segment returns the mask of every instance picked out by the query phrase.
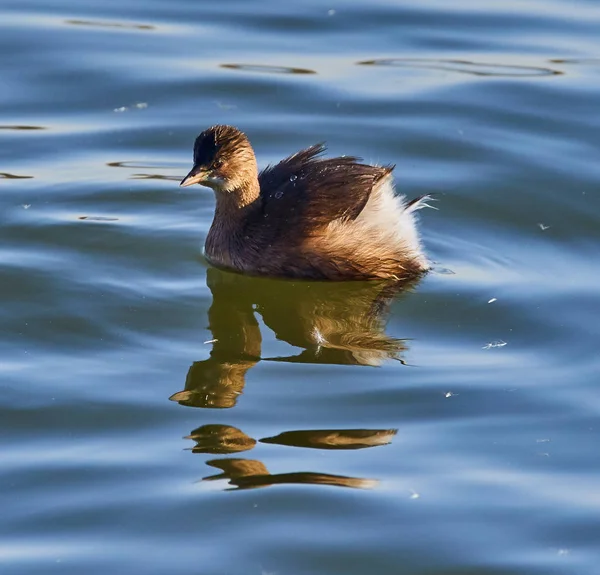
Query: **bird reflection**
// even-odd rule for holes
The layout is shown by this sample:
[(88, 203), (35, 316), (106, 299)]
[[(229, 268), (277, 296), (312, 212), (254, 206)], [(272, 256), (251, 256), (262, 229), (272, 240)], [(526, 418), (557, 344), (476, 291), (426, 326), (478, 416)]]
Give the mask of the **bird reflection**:
[(264, 438), (259, 442), (273, 444), (320, 449), (345, 450), (361, 449), (389, 444), (398, 431), (394, 429), (378, 430), (357, 429), (353, 430), (309, 430), (285, 432), (273, 437)]
[[(213, 300), (208, 315), (213, 347), (208, 359), (192, 363), (187, 373), (184, 390), (173, 394), (170, 399), (189, 406), (209, 408), (232, 408), (243, 390), (247, 371), (260, 361), (377, 366), (390, 359), (402, 361), (401, 354), (406, 348), (405, 341), (384, 334), (385, 323), (393, 298), (408, 284), (373, 282), (296, 282), (244, 276), (209, 267), (207, 271), (207, 284), (212, 292)], [(255, 312), (260, 314), (264, 322), (275, 334), (277, 338), (301, 349), (299, 354), (282, 357), (261, 357), (262, 338)]]
[[(284, 432), (276, 436), (259, 439), (260, 443), (329, 450), (351, 450), (375, 447), (389, 444), (397, 433), (397, 429), (333, 429), (329, 430), (305, 430)], [(257, 441), (235, 427), (227, 425), (209, 424), (196, 429), (185, 439), (191, 439), (197, 443), (191, 450), (195, 453), (202, 453), (225, 454), (250, 450), (255, 447)]]
[[(205, 462), (210, 466), (221, 469), (223, 473), (203, 478), (204, 481), (227, 479), (230, 485), (240, 489), (263, 487), (276, 484), (314, 484), (339, 486), (368, 489), (376, 486), (379, 482), (373, 479), (359, 478), (312, 472), (297, 472), (281, 474), (271, 474), (260, 460), (245, 459), (216, 459)], [(260, 439), (261, 443), (329, 450), (333, 449), (350, 450), (374, 447), (389, 444), (397, 432), (396, 429), (379, 430), (359, 429), (350, 430), (308, 430), (284, 432), (277, 436)], [(258, 442), (233, 426), (212, 424), (202, 426), (193, 431), (187, 438), (193, 440), (197, 443), (191, 450), (195, 453), (230, 454), (253, 449)]]
[[(207, 272), (207, 283), (213, 298), (208, 315), (212, 349), (207, 359), (193, 363), (187, 373), (184, 389), (172, 395), (170, 399), (186, 406), (209, 408), (232, 408), (243, 391), (247, 372), (260, 361), (376, 366), (387, 360), (402, 361), (401, 354), (406, 348), (404, 340), (385, 335), (385, 323), (392, 302), (401, 290), (410, 287), (405, 284), (368, 282), (329, 283), (321, 282), (299, 282), (247, 277), (210, 267)], [(285, 431), (274, 436), (257, 439), (230, 425), (208, 424), (193, 430), (186, 438), (194, 441), (193, 454), (232, 455), (251, 450), (262, 444), (267, 444), (325, 450), (357, 450), (388, 445), (397, 433), (397, 429), (330, 429)], [(206, 477), (202, 481), (227, 480), (233, 489), (247, 489), (282, 484), (309, 484), (368, 489), (377, 486), (378, 480), (309, 471), (271, 473), (259, 459), (220, 458), (207, 461), (208, 465), (222, 472)], [(262, 339), (257, 313), (278, 338), (297, 349), (290, 356), (262, 357)]]
[(201, 453), (224, 454), (240, 452), (252, 449), (257, 444), (255, 440), (233, 426), (214, 424), (204, 425), (194, 430), (186, 439), (190, 439), (194, 440), (196, 444), (192, 449), (192, 453)]
[(238, 489), (245, 489), (263, 487), (278, 484), (303, 484), (326, 485), (367, 489), (375, 487), (379, 482), (373, 479), (358, 478), (329, 474), (309, 472), (297, 472), (277, 474), (271, 474), (262, 462), (256, 460), (236, 459), (207, 460), (207, 465), (223, 470), (223, 473), (203, 478), (203, 481), (225, 479), (229, 480), (229, 484)]

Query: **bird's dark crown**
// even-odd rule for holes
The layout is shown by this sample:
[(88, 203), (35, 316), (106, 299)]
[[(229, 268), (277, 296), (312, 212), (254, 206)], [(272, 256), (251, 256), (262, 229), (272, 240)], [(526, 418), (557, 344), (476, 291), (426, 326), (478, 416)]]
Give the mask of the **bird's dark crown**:
[(208, 167), (217, 164), (215, 167), (228, 161), (239, 152), (250, 146), (248, 139), (244, 133), (234, 127), (225, 125), (215, 125), (205, 130), (196, 138), (194, 146), (194, 164)]
[(254, 152), (246, 135), (235, 127), (224, 125), (215, 125), (202, 132), (196, 139), (194, 146), (194, 165), (192, 170), (181, 183), (182, 187), (196, 183), (211, 187), (217, 191), (231, 191), (252, 185), (257, 177), (256, 159)]

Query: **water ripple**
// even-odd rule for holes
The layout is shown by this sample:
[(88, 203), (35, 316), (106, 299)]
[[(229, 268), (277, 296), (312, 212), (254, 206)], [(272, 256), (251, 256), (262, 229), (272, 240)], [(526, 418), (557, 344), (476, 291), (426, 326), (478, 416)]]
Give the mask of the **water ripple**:
[(0, 130), (17, 130), (21, 131), (36, 130), (46, 130), (47, 128), (46, 127), (30, 125), (0, 125)]
[(108, 222), (117, 221), (120, 219), (116, 217), (102, 216), (79, 216), (78, 218), (79, 220), (83, 220), (101, 222)]
[(485, 63), (454, 59), (407, 58), (384, 58), (357, 62), (357, 65), (364, 65), (428, 69), (454, 72), (479, 76), (508, 77), (522, 77), (545, 76), (562, 75), (563, 72), (549, 68), (541, 67)]
[(130, 161), (118, 161), (108, 162), (105, 164), (109, 167), (128, 168), (130, 169), (137, 168), (160, 169), (181, 168), (179, 164), (174, 163), (168, 164), (164, 163), (148, 162), (132, 160)]
[(280, 66), (262, 65), (246, 64), (226, 63), (219, 66), (222, 68), (239, 70), (251, 72), (278, 74), (317, 74), (317, 72), (313, 70), (305, 68)]
[(592, 65), (600, 65), (600, 58), (567, 58), (563, 59), (552, 59), (548, 62), (561, 64)]
[[(143, 168), (151, 170), (156, 169), (182, 169), (180, 165), (174, 162), (172, 163), (165, 163), (137, 161), (115, 161), (115, 162), (106, 162), (107, 167), (113, 167), (130, 169)], [(160, 180), (175, 181), (179, 182), (181, 180), (181, 176), (174, 176), (162, 174), (144, 173), (136, 173), (130, 175), (127, 179), (140, 180)]]
[(137, 30), (154, 30), (157, 28), (153, 25), (130, 23), (86, 20), (74, 19), (65, 20), (65, 23), (71, 25), (95, 27), (106, 28), (134, 29)]
[(26, 176), (13, 174), (5, 172), (0, 172), (0, 179), (33, 179), (33, 176)]
[[(600, 169), (598, 162), (598, 11), (593, 0), (471, 3), (461, 2), (288, 3), (260, 2), (87, 2), (52, 0), (8, 3), (2, 12), (0, 44), (7, 55), (2, 77), (2, 240), (0, 254), (3, 335), (0, 341), (2, 464), (0, 529), (11, 537), (0, 549), (1, 572), (176, 575), (199, 571), (210, 573), (428, 573), (593, 574), (597, 572), (598, 492), (598, 325), (592, 310), (599, 309)], [(373, 163), (398, 163), (397, 186), (408, 197), (443, 191), (441, 211), (423, 214), (420, 229), (434, 269), (421, 283), (388, 301), (365, 287), (252, 279), (210, 268), (200, 254), (215, 211), (215, 194), (178, 192), (177, 181), (188, 171), (193, 137), (208, 124), (235, 124), (248, 133), (261, 165), (274, 162), (319, 140), (328, 140), (331, 155), (356, 154)]]
[(139, 174), (133, 174), (127, 179), (140, 180), (161, 180), (174, 181), (178, 182), (182, 180), (180, 176), (171, 176), (159, 174), (147, 174), (141, 173)]

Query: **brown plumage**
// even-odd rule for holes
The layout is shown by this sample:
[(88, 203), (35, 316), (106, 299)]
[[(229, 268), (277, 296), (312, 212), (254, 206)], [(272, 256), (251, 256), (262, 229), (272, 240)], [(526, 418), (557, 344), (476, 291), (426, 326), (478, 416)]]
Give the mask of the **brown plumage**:
[(320, 158), (326, 147), (320, 144), (305, 149), (258, 173), (255, 154), (245, 134), (232, 126), (214, 126), (199, 134), (194, 147), (194, 166), (180, 185), (185, 186), (197, 183), (214, 189), (216, 200), (215, 216), (207, 237), (205, 251), (210, 263), (249, 274), (296, 278), (336, 280), (392, 279), (401, 280), (414, 278), (428, 269), (428, 263), (422, 252), (414, 220), (414, 212), (424, 206), (428, 197), (419, 198), (409, 203), (394, 193), (391, 174), (394, 166), (374, 166), (363, 164), (355, 157)]

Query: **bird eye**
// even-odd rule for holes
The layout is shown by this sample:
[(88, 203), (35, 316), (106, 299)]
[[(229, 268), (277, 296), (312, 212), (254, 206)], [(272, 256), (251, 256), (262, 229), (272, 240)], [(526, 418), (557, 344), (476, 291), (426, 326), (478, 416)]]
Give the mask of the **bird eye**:
[(221, 159), (215, 159), (213, 163), (213, 167), (218, 169), (218, 168), (222, 167), (223, 163)]

